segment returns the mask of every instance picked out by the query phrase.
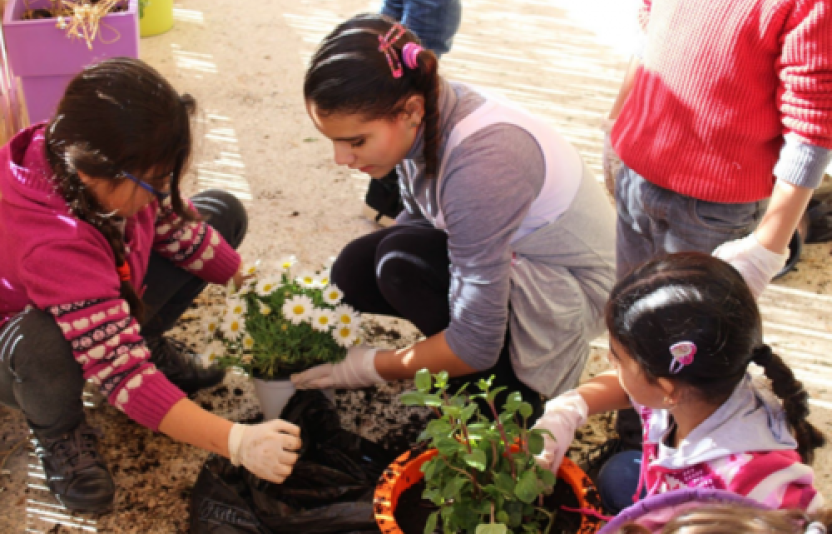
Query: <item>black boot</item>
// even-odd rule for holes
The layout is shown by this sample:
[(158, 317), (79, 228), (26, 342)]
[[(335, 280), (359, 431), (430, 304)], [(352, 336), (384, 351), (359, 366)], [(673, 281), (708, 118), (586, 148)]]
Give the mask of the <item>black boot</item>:
[(381, 178), (370, 180), (367, 192), (365, 198), (365, 205), (364, 212), (365, 216), (383, 227), (388, 227), (395, 223), (395, 219), (403, 209), (403, 204), (401, 198), (397, 171), (395, 168), (387, 175)]
[(226, 371), (215, 366), (206, 368), (199, 362), (199, 356), (190, 349), (183, 343), (164, 336), (145, 338), (151, 353), (150, 361), (175, 385), (187, 394), (191, 395), (202, 389), (209, 388), (222, 382)]
[(97, 450), (97, 443), (100, 433), (83, 421), (75, 429), (56, 438), (34, 438), (35, 452), (42, 462), (48, 488), (69, 511), (85, 513), (100, 513), (111, 509), (114, 500), (115, 484), (105, 463)]

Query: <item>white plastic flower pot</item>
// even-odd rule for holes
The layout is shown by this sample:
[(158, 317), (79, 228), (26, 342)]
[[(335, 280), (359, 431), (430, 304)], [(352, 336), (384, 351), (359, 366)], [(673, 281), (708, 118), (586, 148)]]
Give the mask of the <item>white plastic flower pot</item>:
[[(287, 404), (296, 390), (290, 379), (286, 378), (272, 379), (264, 379), (252, 378), (256, 396), (257, 396), (265, 420), (279, 419), (284, 408)], [(335, 393), (333, 388), (329, 388), (320, 390), (333, 404), (335, 400)]]
[(265, 420), (278, 419), (287, 403), (295, 392), (295, 388), (291, 381), (287, 378), (275, 379), (264, 379), (252, 378), (256, 394)]

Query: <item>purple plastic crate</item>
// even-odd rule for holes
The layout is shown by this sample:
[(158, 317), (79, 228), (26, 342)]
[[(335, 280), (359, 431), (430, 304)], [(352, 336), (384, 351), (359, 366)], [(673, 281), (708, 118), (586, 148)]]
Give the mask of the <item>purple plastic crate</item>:
[[(25, 0), (8, 0), (3, 18), (3, 28), (9, 64), (13, 77), (19, 77), (29, 121), (33, 123), (50, 119), (69, 81), (86, 66), (108, 58), (122, 56), (139, 58), (138, 0), (125, 0), (127, 11), (109, 14), (101, 19), (99, 33), (90, 50), (83, 39), (68, 39), (66, 31), (56, 28), (56, 19), (22, 20), (22, 15), (27, 8)], [(33, 9), (49, 7), (49, 0), (28, 0), (28, 7)]]

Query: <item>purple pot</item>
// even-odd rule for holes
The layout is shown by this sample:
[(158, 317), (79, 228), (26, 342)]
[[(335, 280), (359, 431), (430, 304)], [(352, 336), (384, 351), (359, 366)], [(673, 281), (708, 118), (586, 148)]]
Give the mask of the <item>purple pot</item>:
[[(84, 39), (69, 39), (65, 31), (56, 27), (56, 19), (23, 20), (22, 16), (27, 8), (25, 0), (8, 0), (3, 18), (3, 30), (9, 66), (13, 77), (18, 78), (29, 122), (33, 123), (51, 119), (69, 81), (86, 66), (108, 58), (123, 56), (139, 58), (138, 0), (125, 0), (126, 11), (107, 15), (101, 19), (98, 34), (90, 50)], [(28, 7), (32, 9), (49, 7), (49, 0), (29, 0)]]

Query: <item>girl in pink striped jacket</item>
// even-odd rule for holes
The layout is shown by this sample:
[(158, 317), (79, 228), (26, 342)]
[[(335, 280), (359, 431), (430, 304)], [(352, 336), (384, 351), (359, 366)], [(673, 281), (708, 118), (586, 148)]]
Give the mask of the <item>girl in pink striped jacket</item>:
[[(606, 319), (610, 334), (610, 356), (613, 369), (548, 402), (545, 413), (535, 426), (551, 431), (555, 439), (546, 436), (546, 446), (539, 460), (555, 470), (579, 425), (590, 415), (633, 405), (640, 414), (643, 422), (644, 450), (624, 452), (607, 463), (598, 478), (599, 490), (607, 507), (614, 513), (641, 497), (688, 487), (714, 488), (740, 494), (774, 508), (798, 508), (814, 512), (824, 501), (813, 485), (814, 473), (809, 466), (815, 449), (823, 445), (826, 439), (808, 420), (808, 394), (784, 361), (762, 342), (761, 318), (754, 298), (736, 269), (709, 255), (692, 252), (664, 256), (642, 265), (616, 284), (606, 308)], [(752, 362), (763, 369), (771, 387), (751, 378), (747, 369)]]

